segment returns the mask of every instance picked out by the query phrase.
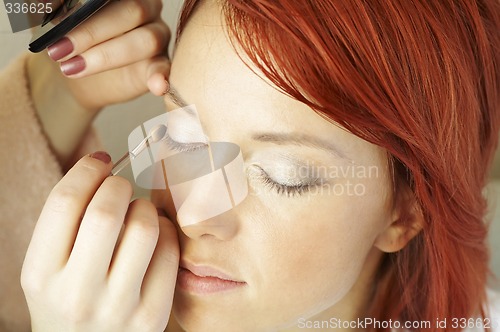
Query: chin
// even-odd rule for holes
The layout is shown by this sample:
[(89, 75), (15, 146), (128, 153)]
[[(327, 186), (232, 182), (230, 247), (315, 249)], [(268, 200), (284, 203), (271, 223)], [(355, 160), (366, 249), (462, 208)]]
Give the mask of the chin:
[(184, 332), (205, 332), (209, 331), (226, 332), (274, 332), (289, 328), (296, 326), (298, 319), (290, 319), (290, 317), (269, 316), (264, 313), (253, 314), (249, 311), (242, 312), (236, 310), (241, 309), (249, 308), (241, 303), (236, 303), (228, 309), (224, 309), (216, 303), (205, 303), (207, 307), (193, 305), (193, 302), (187, 303), (182, 301), (186, 300), (176, 294), (172, 310), (173, 316)]
[(224, 310), (215, 303), (207, 308), (185, 303), (175, 295), (172, 311), (173, 315), (176, 321), (185, 332), (205, 332), (209, 331), (226, 332), (249, 332), (272, 331), (276, 331), (276, 329), (269, 329), (265, 330), (258, 326), (260, 320), (248, 314), (240, 314), (235, 311), (239, 308), (237, 304), (233, 306), (233, 310)]

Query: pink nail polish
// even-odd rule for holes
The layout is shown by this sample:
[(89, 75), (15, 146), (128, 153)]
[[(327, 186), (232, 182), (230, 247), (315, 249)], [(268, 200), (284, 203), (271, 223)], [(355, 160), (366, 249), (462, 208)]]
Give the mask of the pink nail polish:
[(63, 37), (55, 43), (50, 46), (47, 48), (48, 54), (51, 59), (55, 61), (57, 61), (63, 58), (73, 52), (74, 48), (74, 47), (71, 41), (67, 37)]
[(109, 164), (111, 161), (111, 159), (110, 155), (106, 152), (102, 151), (98, 151), (89, 155), (90, 157), (101, 161), (106, 164)]
[(64, 62), (62, 62), (60, 66), (62, 71), (64, 75), (69, 76), (74, 75), (79, 73), (85, 69), (86, 65), (84, 58), (79, 55), (78, 55)]

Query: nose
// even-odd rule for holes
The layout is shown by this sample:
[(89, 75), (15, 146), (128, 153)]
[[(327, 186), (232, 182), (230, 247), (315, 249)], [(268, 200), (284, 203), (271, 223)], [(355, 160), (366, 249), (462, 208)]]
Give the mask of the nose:
[(170, 188), (177, 211), (177, 221), (182, 231), (190, 238), (197, 238), (202, 236), (211, 235), (221, 240), (228, 240), (237, 233), (237, 222), (234, 213), (230, 213), (234, 204), (232, 200), (231, 190), (226, 181), (225, 173), (223, 169), (219, 169), (204, 176), (175, 186), (171, 186)]
[[(210, 235), (222, 240), (228, 240), (236, 234), (238, 229), (237, 220), (233, 208), (246, 197), (248, 189), (240, 150), (227, 151), (234, 146), (219, 142), (212, 143), (211, 156), (208, 168), (204, 166), (207, 162), (202, 152), (177, 156), (184, 159), (182, 163), (176, 162), (170, 164), (176, 168), (166, 171), (177, 180), (175, 184), (168, 182), (173, 201), (177, 211), (177, 221), (182, 231), (189, 237), (194, 238)], [(179, 169), (179, 165), (187, 166)]]
[(181, 232), (191, 239), (199, 239), (203, 237), (212, 237), (222, 241), (227, 241), (233, 238), (238, 233), (239, 225), (238, 219), (235, 212), (232, 210), (212, 218), (193, 224), (185, 226), (180, 226)]

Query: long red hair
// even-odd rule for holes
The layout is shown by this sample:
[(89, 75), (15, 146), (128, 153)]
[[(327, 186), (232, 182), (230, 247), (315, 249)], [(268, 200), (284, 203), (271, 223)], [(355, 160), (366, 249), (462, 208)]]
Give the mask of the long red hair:
[[(489, 255), (486, 244), (487, 226), (485, 222), (486, 203), (482, 193), (497, 143), (500, 120), (500, 2), (496, 0), (426, 0), (418, 1), (396, 0), (220, 0), (231, 41), (261, 72), (285, 93), (309, 106), (324, 117), (341, 125), (357, 136), (386, 149), (396, 177), (395, 190), (404, 187), (411, 189), (425, 222), (423, 230), (401, 251), (385, 256), (374, 284), (374, 290), (368, 316), (382, 320), (431, 321), (431, 331), (452, 331), (451, 324), (445, 330), (435, 327), (435, 318), (460, 318), (483, 314)], [(180, 19), (179, 34), (200, 1), (186, 0)]]

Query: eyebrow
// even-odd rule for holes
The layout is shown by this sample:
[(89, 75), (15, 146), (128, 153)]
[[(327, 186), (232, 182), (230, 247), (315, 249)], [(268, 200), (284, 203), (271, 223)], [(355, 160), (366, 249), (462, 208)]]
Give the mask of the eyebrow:
[[(338, 158), (345, 159), (350, 159), (334, 144), (311, 135), (296, 133), (281, 133), (263, 132), (261, 133), (256, 133), (252, 135), (252, 139), (256, 141), (268, 143), (273, 143), (279, 145), (287, 145), (287, 144), (310, 147), (324, 150)], [(176, 89), (171, 85), (167, 93), (173, 103), (180, 107), (185, 107), (189, 105), (180, 95)]]
[(170, 98), (173, 103), (180, 107), (187, 107), (189, 104), (182, 98), (174, 87), (170, 85), (170, 86), (166, 93)]

